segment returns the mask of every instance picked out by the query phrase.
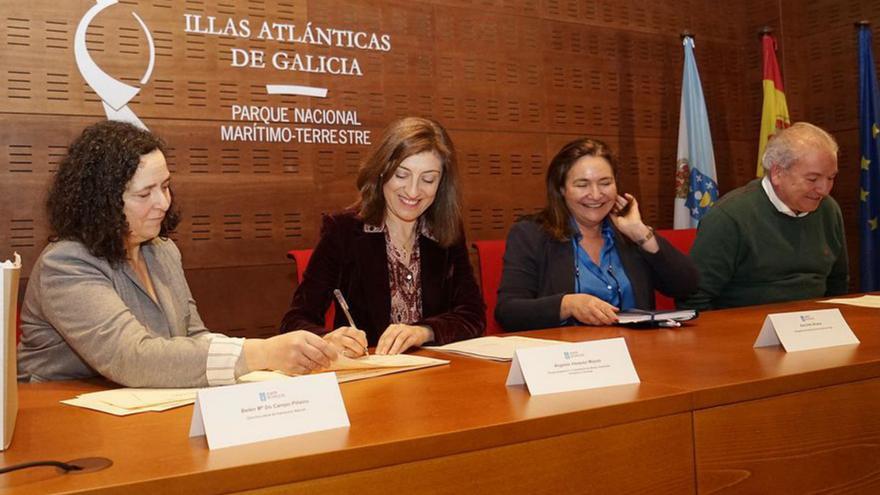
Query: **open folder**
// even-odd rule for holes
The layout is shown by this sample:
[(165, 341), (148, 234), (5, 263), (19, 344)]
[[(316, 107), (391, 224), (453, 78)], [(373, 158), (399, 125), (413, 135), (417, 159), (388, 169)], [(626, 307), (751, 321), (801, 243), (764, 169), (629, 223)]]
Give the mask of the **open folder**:
[[(60, 401), (65, 404), (99, 411), (119, 416), (134, 414), (151, 411), (158, 412), (190, 404), (195, 401), (198, 388), (175, 389), (121, 388), (82, 394), (72, 399)], [(339, 383), (347, 382), (389, 374), (448, 364), (450, 361), (409, 354), (398, 355), (372, 355), (354, 359), (341, 356), (332, 363), (331, 367), (320, 372), (335, 371)], [(281, 379), (291, 376), (280, 372), (264, 371), (255, 371), (239, 377), (239, 383)]]

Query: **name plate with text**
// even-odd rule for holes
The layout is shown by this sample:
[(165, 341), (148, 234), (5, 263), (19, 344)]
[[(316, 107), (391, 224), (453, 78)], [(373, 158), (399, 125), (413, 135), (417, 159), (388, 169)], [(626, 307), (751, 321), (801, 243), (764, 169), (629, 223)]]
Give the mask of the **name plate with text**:
[(210, 450), (324, 430), (350, 426), (335, 373), (322, 373), (285, 379), (202, 389), (198, 391), (191, 423), (189, 437), (206, 435)]
[(608, 339), (516, 350), (505, 385), (514, 385), (525, 384), (531, 395), (538, 395), (626, 384), (641, 383), (623, 338)]
[(770, 314), (766, 317), (761, 330), (754, 344), (754, 348), (778, 345), (782, 345), (787, 352), (799, 351), (844, 345), (856, 344), (860, 342), (844, 319), (839, 309), (828, 309), (811, 311)]

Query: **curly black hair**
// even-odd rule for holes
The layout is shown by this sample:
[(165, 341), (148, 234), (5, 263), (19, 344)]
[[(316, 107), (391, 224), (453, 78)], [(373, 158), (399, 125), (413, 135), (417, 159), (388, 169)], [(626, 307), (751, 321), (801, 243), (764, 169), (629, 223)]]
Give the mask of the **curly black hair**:
[[(94, 256), (103, 258), (116, 265), (126, 261), (125, 239), (131, 230), (124, 213), (123, 192), (137, 170), (142, 156), (158, 149), (166, 155), (165, 143), (150, 132), (128, 123), (113, 121), (103, 121), (88, 127), (73, 141), (61, 162), (48, 195), (47, 208), (52, 234), (49, 241), (72, 240), (83, 243)], [(172, 196), (172, 202), (162, 222), (159, 237), (166, 238), (180, 222), (180, 216), (174, 205)]]

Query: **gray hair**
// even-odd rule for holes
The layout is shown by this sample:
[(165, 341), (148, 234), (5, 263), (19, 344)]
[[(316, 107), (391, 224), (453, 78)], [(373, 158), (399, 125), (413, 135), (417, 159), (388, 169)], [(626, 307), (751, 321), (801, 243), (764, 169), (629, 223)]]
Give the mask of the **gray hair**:
[(814, 125), (804, 122), (797, 122), (788, 128), (780, 131), (769, 139), (762, 160), (762, 166), (768, 173), (774, 164), (784, 169), (789, 168), (810, 150), (823, 149), (836, 156), (838, 149), (838, 145), (834, 137), (824, 130)]

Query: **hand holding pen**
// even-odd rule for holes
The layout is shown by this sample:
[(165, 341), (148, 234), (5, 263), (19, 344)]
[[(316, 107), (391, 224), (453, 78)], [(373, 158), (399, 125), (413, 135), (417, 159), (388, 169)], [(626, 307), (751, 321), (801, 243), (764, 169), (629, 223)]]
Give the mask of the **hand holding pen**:
[(348, 327), (341, 327), (325, 335), (324, 339), (334, 343), (342, 348), (344, 354), (350, 357), (358, 357), (368, 355), (366, 334), (357, 328), (351, 316), (347, 302), (338, 289), (334, 289), (334, 294), (349, 323)]

